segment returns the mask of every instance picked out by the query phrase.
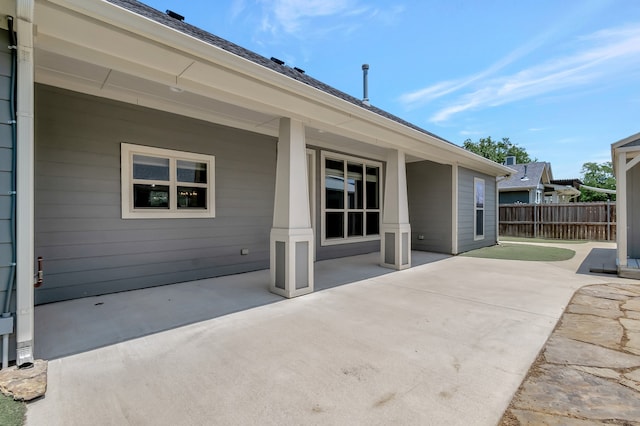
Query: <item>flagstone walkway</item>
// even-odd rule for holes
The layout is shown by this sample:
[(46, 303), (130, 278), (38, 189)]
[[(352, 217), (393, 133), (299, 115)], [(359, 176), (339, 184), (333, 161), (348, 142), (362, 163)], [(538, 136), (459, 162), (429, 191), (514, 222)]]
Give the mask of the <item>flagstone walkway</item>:
[(606, 284), (587, 286), (577, 291), (551, 336), (514, 397), (501, 422), (501, 426), (524, 425), (556, 425), (583, 426), (609, 424), (614, 425), (640, 425), (640, 285), (630, 284)]

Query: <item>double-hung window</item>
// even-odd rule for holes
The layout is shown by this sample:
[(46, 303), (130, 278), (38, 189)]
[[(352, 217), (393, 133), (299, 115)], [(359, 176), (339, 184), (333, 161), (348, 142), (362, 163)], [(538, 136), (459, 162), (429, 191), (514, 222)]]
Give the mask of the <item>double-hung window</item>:
[(485, 201), (485, 180), (478, 178), (474, 178), (474, 239), (479, 240), (484, 238), (485, 213), (484, 209)]
[(322, 233), (321, 243), (324, 245), (373, 240), (379, 239), (381, 215), (381, 163), (322, 151)]
[(214, 201), (214, 174), (215, 160), (213, 156), (121, 143), (122, 218), (195, 218), (215, 216)]

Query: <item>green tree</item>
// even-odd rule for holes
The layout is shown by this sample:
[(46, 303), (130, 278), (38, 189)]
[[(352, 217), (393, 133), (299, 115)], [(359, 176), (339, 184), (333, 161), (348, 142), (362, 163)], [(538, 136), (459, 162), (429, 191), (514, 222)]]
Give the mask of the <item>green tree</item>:
[[(599, 188), (615, 190), (616, 188), (616, 182), (611, 162), (596, 163), (594, 162), (588, 162), (583, 164), (581, 171), (582, 177), (581, 179), (584, 185)], [(584, 202), (601, 201), (606, 201), (609, 196), (614, 201), (616, 196), (584, 189), (581, 189), (580, 201)]]
[(537, 161), (536, 159), (531, 159), (525, 148), (519, 146), (515, 143), (511, 142), (506, 136), (499, 141), (494, 140), (489, 136), (486, 138), (480, 138), (478, 142), (474, 142), (470, 139), (465, 140), (463, 144), (463, 148), (500, 164), (504, 164), (507, 156), (515, 156), (517, 164), (524, 164)]

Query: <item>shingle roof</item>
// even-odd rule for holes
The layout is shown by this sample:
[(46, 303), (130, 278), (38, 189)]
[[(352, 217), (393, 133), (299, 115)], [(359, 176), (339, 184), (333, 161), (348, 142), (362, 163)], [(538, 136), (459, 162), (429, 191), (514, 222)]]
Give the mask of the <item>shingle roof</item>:
[[(498, 183), (499, 190), (523, 189), (536, 187), (537, 185), (541, 183), (543, 173), (546, 167), (550, 167), (549, 163), (545, 162), (532, 162), (534, 163), (509, 165), (509, 167), (517, 171), (508, 178), (503, 180)], [(526, 167), (526, 176), (530, 179), (523, 181), (522, 179), (525, 175), (525, 165)]]
[(229, 52), (303, 83), (372, 112), (447, 143), (459, 146), (447, 140), (398, 117), (372, 105), (367, 105), (363, 101), (330, 86), (308, 75), (288, 66), (279, 64), (267, 58), (199, 28), (171, 17), (166, 14), (136, 0), (106, 0), (109, 2), (132, 12), (150, 19), (159, 23)]

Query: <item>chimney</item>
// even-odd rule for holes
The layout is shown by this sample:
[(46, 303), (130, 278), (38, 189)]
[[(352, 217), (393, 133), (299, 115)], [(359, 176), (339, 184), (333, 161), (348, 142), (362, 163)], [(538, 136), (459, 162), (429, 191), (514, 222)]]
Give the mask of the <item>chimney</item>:
[(363, 75), (363, 103), (368, 106), (370, 105), (369, 99), (368, 96), (368, 74), (369, 66), (368, 64), (364, 64), (362, 65)]
[(516, 163), (516, 156), (507, 156), (505, 160), (505, 165), (509, 166), (510, 165), (515, 165)]

